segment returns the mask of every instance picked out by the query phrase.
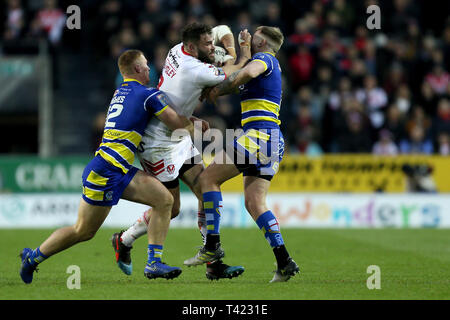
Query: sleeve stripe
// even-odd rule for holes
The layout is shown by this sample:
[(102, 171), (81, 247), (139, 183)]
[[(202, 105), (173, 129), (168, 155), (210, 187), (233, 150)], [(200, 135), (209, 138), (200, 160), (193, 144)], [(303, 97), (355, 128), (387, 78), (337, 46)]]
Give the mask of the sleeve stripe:
[(264, 63), (265, 69), (264, 71), (265, 71), (269, 68), (268, 67), (265, 61), (259, 59), (255, 59), (252, 61), (258, 61), (262, 63), (263, 65)]
[(154, 114), (157, 116), (161, 114), (168, 106), (167, 104), (166, 106)]

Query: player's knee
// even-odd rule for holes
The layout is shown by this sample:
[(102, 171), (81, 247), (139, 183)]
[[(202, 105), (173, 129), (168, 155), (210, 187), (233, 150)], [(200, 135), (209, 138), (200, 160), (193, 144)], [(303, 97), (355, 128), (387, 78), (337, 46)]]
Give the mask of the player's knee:
[(85, 241), (87, 241), (93, 238), (94, 238), (95, 235), (97, 231), (91, 228), (80, 226), (75, 226), (75, 231), (78, 237), (78, 239), (80, 242)]
[(199, 176), (198, 179), (198, 184), (199, 184), (201, 189), (203, 190), (203, 189), (207, 188), (208, 181), (207, 176), (207, 172), (206, 174), (204, 170)]
[(196, 179), (195, 183), (192, 186), (192, 190), (193, 192), (200, 201), (202, 198), (202, 188), (200, 182), (200, 174)]
[(257, 198), (250, 197), (245, 199), (245, 207), (247, 210), (252, 216), (257, 215), (265, 211), (266, 207), (264, 202), (263, 204), (261, 200)]
[(174, 204), (174, 197), (168, 190), (157, 197), (157, 200), (155, 204), (153, 204), (153, 207), (161, 209), (165, 209), (169, 208), (169, 210), (171, 210)]
[(204, 190), (208, 190), (211, 189), (212, 186), (216, 186), (216, 185), (220, 186), (220, 184), (216, 181), (215, 181), (214, 177), (207, 173), (209, 172), (205, 171), (204, 171), (200, 174), (199, 179), (199, 184), (203, 194)]
[(179, 203), (174, 203), (172, 207), (171, 215), (171, 219), (172, 219), (178, 216), (180, 211), (180, 203), (178, 202)]

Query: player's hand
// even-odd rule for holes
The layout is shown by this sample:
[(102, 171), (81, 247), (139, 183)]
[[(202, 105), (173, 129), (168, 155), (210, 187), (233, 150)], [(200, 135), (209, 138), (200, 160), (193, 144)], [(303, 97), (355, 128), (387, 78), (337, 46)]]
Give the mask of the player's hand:
[(249, 30), (245, 29), (239, 33), (238, 41), (240, 46), (249, 46), (250, 48), (251, 42), (251, 34), (247, 31)]
[(192, 116), (191, 115), (190, 119), (194, 124), (196, 121), (200, 121), (202, 126), (202, 131), (203, 133), (208, 130), (209, 130), (210, 126), (209, 127), (209, 122), (205, 121), (207, 120), (202, 119)]
[(217, 91), (215, 87), (208, 87), (203, 89), (200, 97), (200, 101), (202, 101), (206, 100), (211, 103), (216, 104), (216, 101), (218, 97), (216, 91)]

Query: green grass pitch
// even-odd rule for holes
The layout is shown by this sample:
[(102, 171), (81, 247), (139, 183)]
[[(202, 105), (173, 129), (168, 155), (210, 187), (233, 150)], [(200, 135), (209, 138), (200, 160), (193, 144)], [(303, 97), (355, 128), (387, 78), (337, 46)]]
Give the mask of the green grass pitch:
[[(187, 268), (181, 265), (184, 260), (194, 255), (200, 242), (199, 231), (192, 229), (170, 229), (164, 249), (163, 260), (171, 265), (182, 266), (183, 272), (179, 277), (173, 280), (158, 279), (149, 281), (143, 274), (146, 258), (146, 237), (136, 240), (132, 254), (134, 271), (131, 276), (124, 275), (116, 266), (112, 247), (109, 239), (115, 230), (102, 228), (92, 240), (77, 245), (52, 257), (40, 265), (32, 284), (26, 286), (19, 277), (19, 251), (26, 246), (35, 248), (54, 230), (0, 230), (1, 240), (0, 249), (0, 299), (98, 299), (205, 300), (211, 299), (226, 300), (278, 300), (333, 299), (450, 299), (450, 230), (418, 229), (370, 229), (366, 230), (310, 229), (281, 229), (289, 252), (299, 265), (302, 272), (285, 283), (268, 284), (275, 268), (272, 251), (260, 231), (256, 228), (234, 229), (222, 228), (222, 243), (226, 253), (225, 263), (245, 266), (245, 272), (239, 278), (210, 281), (205, 278), (205, 266)], [(381, 289), (369, 290), (366, 285), (368, 277), (367, 267), (371, 265), (378, 265), (381, 271)], [(78, 265), (81, 271), (81, 289), (68, 289), (66, 283), (69, 275), (66, 271), (69, 265)]]

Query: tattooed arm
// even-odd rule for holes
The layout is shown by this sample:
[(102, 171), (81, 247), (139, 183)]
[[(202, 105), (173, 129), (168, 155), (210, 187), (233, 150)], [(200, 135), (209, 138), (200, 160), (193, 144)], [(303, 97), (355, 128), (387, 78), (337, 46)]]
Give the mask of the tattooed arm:
[(238, 90), (239, 86), (244, 84), (257, 77), (265, 71), (265, 65), (258, 60), (254, 60), (247, 64), (244, 68), (233, 73), (223, 81), (217, 85), (211, 88), (205, 89), (202, 95), (201, 100), (206, 98), (210, 101), (215, 103), (216, 99), (220, 96), (236, 92)]

